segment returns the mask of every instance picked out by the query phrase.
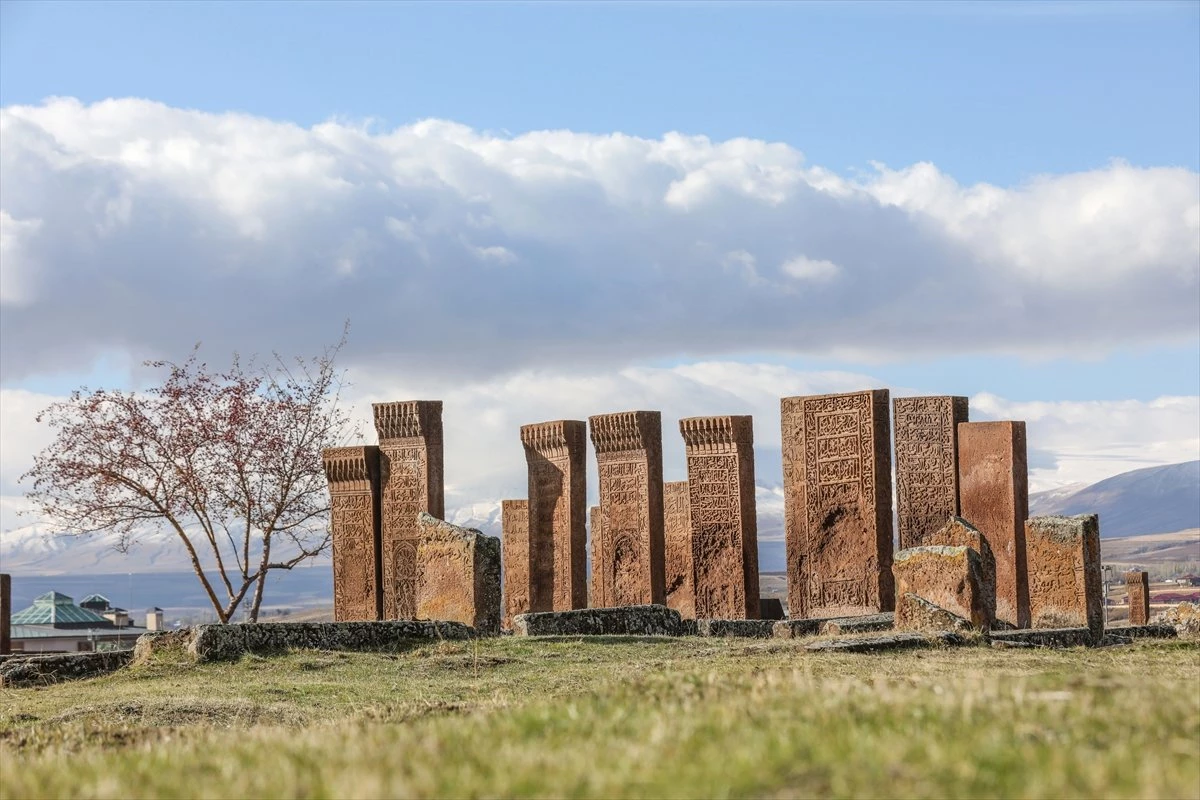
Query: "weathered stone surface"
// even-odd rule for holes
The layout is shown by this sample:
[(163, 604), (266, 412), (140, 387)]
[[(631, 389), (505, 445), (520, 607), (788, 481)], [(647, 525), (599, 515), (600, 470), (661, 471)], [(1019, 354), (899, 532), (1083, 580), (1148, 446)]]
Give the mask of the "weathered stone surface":
[(990, 630), (992, 620), (988, 600), (992, 593), (986, 588), (981, 555), (973, 548), (962, 546), (932, 545), (905, 549), (896, 553), (893, 565), (897, 593), (896, 626), (897, 630), (926, 630), (933, 622), (933, 617), (920, 604), (900, 602), (902, 597), (911, 594), (955, 617), (964, 619), (977, 629)]
[(441, 519), (444, 515), (442, 403), (438, 401), (405, 401), (373, 404), (374, 420), (379, 440), (381, 477), (381, 542), (383, 609), (383, 619), (413, 619), (416, 613), (417, 564), (416, 553), (418, 535), (417, 515), (423, 511)]
[(772, 629), (774, 638), (791, 639), (817, 635), (822, 625), (829, 620), (827, 619), (787, 619), (774, 622)]
[(503, 500), (501, 506), (504, 613), (502, 623), (503, 630), (512, 630), (512, 619), (518, 614), (527, 613), (531, 610), (531, 558), (528, 533), (528, 505), (526, 500)]
[(785, 618), (785, 613), (782, 602), (779, 598), (760, 598), (759, 604), (760, 612), (760, 618), (766, 620), (781, 620)]
[(1149, 580), (1148, 571), (1126, 573), (1125, 578), (1129, 603), (1129, 625), (1146, 625), (1150, 618), (1149, 605), (1150, 607)]
[(520, 433), (528, 468), (529, 547), (532, 569), (530, 611), (565, 610), (587, 607), (586, 500), (586, 422), (579, 420), (559, 420), (521, 426)]
[(994, 645), (998, 643), (1002, 646), (1016, 644), (1023, 644), (1032, 646), (1062, 648), (1089, 646), (1095, 643), (1092, 633), (1088, 628), (1074, 627), (1070, 628), (1060, 628), (1026, 629), (990, 632), (990, 639)]
[(892, 575), (892, 509), (889, 392), (885, 389), (844, 394), (783, 398), (781, 402), (789, 613), (794, 619), (870, 613), (893, 609), (895, 597)]
[(961, 515), (983, 534), (991, 548), (996, 563), (996, 618), (1016, 627), (1029, 627), (1029, 591), (1027, 581), (1025, 532), (1024, 523), (1028, 513), (1026, 438), (1024, 422), (1001, 421), (997, 422), (960, 423), (959, 428), (959, 486)]
[(663, 605), (637, 605), (624, 607), (594, 608), (560, 612), (536, 612), (517, 616), (514, 621), (514, 634), (522, 636), (626, 635), (684, 636), (686, 628), (678, 612)]
[(968, 421), (968, 398), (955, 396), (898, 397), (893, 400), (898, 533), (900, 549), (933, 544), (944, 544), (930, 538), (944, 526), (946, 518), (959, 515), (957, 424)]
[(1190, 602), (1185, 601), (1156, 615), (1154, 622), (1173, 626), (1179, 635), (1189, 635), (1200, 634), (1200, 603)]
[(336, 621), (373, 621), (381, 618), (383, 609), (381, 548), (380, 461), (379, 447), (362, 446), (325, 449), (322, 455), (331, 498), (332, 560), (333, 573), (334, 617)]
[(819, 631), (820, 635), (838, 635), (869, 632), (894, 629), (895, 617), (894, 612), (885, 612), (878, 614), (828, 619), (822, 622)]
[(895, 628), (899, 630), (922, 631), (968, 631), (974, 628), (971, 621), (931, 603), (919, 596), (909, 592), (900, 592), (897, 599)]
[(945, 524), (928, 537), (928, 544), (954, 547), (963, 546), (971, 548), (979, 554), (982, 573), (982, 583), (980, 587), (984, 605), (992, 622), (991, 628), (997, 627), (995, 615), (996, 603), (996, 562), (992, 549), (985, 536), (976, 528), (967, 521), (959, 517), (950, 517)]
[(711, 619), (696, 619), (697, 635), (707, 637), (762, 638), (772, 638), (775, 621), (770, 620), (748, 619), (722, 620)]
[(1026, 522), (1026, 541), (1029, 569), (1029, 590), (1031, 625), (1036, 628), (1088, 627), (1096, 641), (1103, 636), (1104, 612), (1098, 516), (1094, 515), (1033, 517)]
[(688, 481), (677, 481), (664, 483), (664, 534), (665, 554), (664, 558), (666, 605), (676, 610), (686, 619), (695, 617), (695, 607), (693, 585), (692, 538)]
[(0, 574), (0, 655), (7, 654), (11, 652), (11, 630), (10, 625), (12, 613), (11, 588), (11, 577), (7, 574)]
[(418, 518), (420, 534), (417, 550), (417, 615), (419, 619), (462, 622), (484, 635), (498, 635), (500, 631), (501, 611), (500, 570), (500, 539), (484, 535), (479, 531), (456, 526), (422, 512)]
[(752, 417), (748, 416), (713, 416), (681, 419), (679, 424), (686, 450), (688, 473), (695, 614), (698, 619), (757, 619), (759, 615), (759, 584)]
[(868, 653), (904, 649), (944, 646), (960, 646), (968, 643), (967, 639), (959, 634), (951, 632), (942, 632), (930, 635), (912, 632), (873, 637), (861, 637), (815, 642), (806, 646), (806, 650), (820, 652)]
[(11, 688), (26, 686), (45, 685), (110, 673), (128, 664), (134, 655), (132, 649), (72, 654), (54, 654), (6, 659), (0, 663), (0, 686)]
[(600, 574), (599, 566), (604, 563), (600, 550), (603, 540), (600, 528), (601, 522), (599, 506), (591, 506), (589, 510), (590, 559), (589, 588), (589, 607), (602, 606), (601, 599), (603, 589), (599, 578)]
[(235, 660), (246, 653), (266, 654), (294, 649), (309, 649), (355, 651), (386, 649), (408, 644), (444, 640), (465, 640), (478, 636), (474, 629), (457, 622), (404, 620), (400, 621), (328, 623), (254, 623), (219, 625), (203, 625), (179, 631), (148, 633), (139, 638), (135, 651), (138, 662), (159, 650), (181, 650), (198, 662)]
[(1123, 626), (1111, 629), (1116, 633), (1131, 638), (1175, 638), (1178, 634), (1174, 625), (1160, 623), (1149, 623), (1151, 624)]
[(600, 562), (592, 567), (599, 575), (600, 596), (594, 606), (614, 607), (665, 603), (664, 533), (661, 425), (661, 413), (654, 411), (632, 411), (589, 417), (589, 425), (598, 463), (601, 543), (599, 547)]

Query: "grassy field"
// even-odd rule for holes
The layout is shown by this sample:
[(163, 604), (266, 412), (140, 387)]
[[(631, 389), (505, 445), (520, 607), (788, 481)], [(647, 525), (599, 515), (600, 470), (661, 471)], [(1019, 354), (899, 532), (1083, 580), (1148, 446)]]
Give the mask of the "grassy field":
[(1200, 642), (1168, 641), (1092, 650), (996, 650), (980, 647), (872, 655), (806, 654), (798, 643), (689, 639), (508, 640), (443, 643), (392, 653), (297, 652), (218, 665), (195, 665), (167, 657), (108, 677), (46, 688), (0, 691), (0, 798), (510, 796), (595, 797), (1107, 797), (1200, 798)]

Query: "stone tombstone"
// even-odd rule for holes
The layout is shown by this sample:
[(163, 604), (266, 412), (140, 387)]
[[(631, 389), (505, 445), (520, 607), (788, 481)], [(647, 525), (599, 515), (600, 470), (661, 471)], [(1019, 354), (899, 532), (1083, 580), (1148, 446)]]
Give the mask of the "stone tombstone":
[(599, 549), (602, 539), (600, 532), (600, 513), (599, 506), (590, 506), (589, 511), (589, 545), (590, 549), (589, 598), (589, 607), (604, 607), (602, 600), (603, 595), (601, 582), (598, 578), (600, 565), (602, 561)]
[(383, 619), (414, 619), (416, 614), (416, 550), (418, 537), (417, 516), (424, 511), (438, 518), (444, 516), (442, 401), (400, 401), (373, 405), (374, 420), (379, 440), (381, 467), (381, 540), (383, 603)]
[(380, 462), (379, 448), (374, 446), (328, 448), (321, 453), (331, 498), (331, 513), (334, 613), (335, 622), (381, 620), (383, 608), (381, 549)]
[(1148, 625), (1150, 616), (1149, 611), (1150, 601), (1148, 572), (1143, 571), (1126, 573), (1125, 578), (1129, 602), (1129, 625)]
[(990, 544), (980, 531), (967, 521), (959, 517), (950, 517), (943, 526), (929, 537), (927, 546), (967, 547), (979, 554), (982, 582), (983, 598), (990, 620), (994, 623), (996, 604), (995, 593), (996, 563)]
[(665, 590), (667, 606), (679, 612), (682, 618), (691, 619), (696, 617), (693, 591), (692, 544), (689, 491), (687, 481), (664, 483)]
[(1025, 423), (1017, 421), (969, 422), (959, 424), (959, 479), (960, 515), (981, 532), (990, 545), (996, 566), (996, 619), (1019, 628), (1029, 627), (1029, 593), (1026, 564), (1025, 520), (1028, 516), (1028, 498)]
[(898, 397), (893, 400), (898, 537), (900, 549), (932, 544), (930, 537), (944, 525), (947, 517), (959, 515), (958, 466), (958, 443), (957, 424), (968, 421), (968, 398), (955, 396)]
[(871, 390), (853, 393), (782, 398), (781, 406), (789, 617), (793, 619), (871, 614), (892, 609), (895, 598), (891, 568), (893, 547), (889, 391)]
[(416, 618), (426, 620), (460, 622), (472, 627), (481, 634), (499, 635), (501, 621), (501, 544), (499, 539), (484, 535), (479, 531), (456, 526), (423, 512), (418, 516)]
[(927, 545), (900, 550), (895, 554), (893, 570), (895, 576), (897, 599), (895, 625), (896, 629), (923, 629), (930, 622), (927, 615), (913, 613), (920, 609), (921, 603), (905, 602), (914, 597), (965, 621), (972, 627), (988, 632), (992, 624), (992, 610), (989, 606), (991, 593), (984, 576), (983, 559), (976, 549), (963, 545)]
[(560, 420), (522, 426), (520, 432), (528, 467), (529, 552), (531, 556), (530, 611), (560, 611), (587, 607), (586, 500), (586, 422), (577, 420)]
[(531, 561), (528, 530), (528, 504), (526, 500), (503, 500), (501, 504), (503, 582), (503, 594), (504, 612), (502, 625), (505, 630), (511, 630), (514, 617), (518, 614), (528, 613), (531, 609), (530, 596)]
[(1035, 628), (1055, 628), (1088, 627), (1095, 642), (1103, 636), (1104, 620), (1103, 592), (1098, 515), (1091, 514), (1072, 516), (1047, 516), (1030, 518), (1025, 524), (1026, 544), (1030, 568), (1028, 588), (1031, 624)]
[(598, 465), (600, 512), (599, 564), (593, 568), (599, 575), (603, 605), (610, 607), (665, 603), (664, 536), (661, 426), (661, 413), (654, 411), (630, 411), (590, 417), (589, 425)]
[(9, 574), (0, 574), (0, 654), (7, 654), (11, 652), (11, 621), (12, 611), (11, 588), (11, 578)]
[(714, 416), (681, 419), (679, 425), (685, 443), (688, 471), (695, 617), (699, 619), (758, 619), (760, 614), (752, 416)]

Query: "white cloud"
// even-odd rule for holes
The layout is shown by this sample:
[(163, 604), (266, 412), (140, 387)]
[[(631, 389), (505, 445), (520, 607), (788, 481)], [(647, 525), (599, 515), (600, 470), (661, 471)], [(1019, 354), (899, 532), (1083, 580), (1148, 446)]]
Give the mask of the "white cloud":
[(831, 261), (820, 259), (811, 259), (804, 256), (798, 256), (785, 261), (781, 267), (781, 271), (790, 277), (804, 281), (827, 282), (837, 277), (841, 270), (839, 266)]
[[(524, 369), (622, 365), (686, 352), (711, 357), (768, 350), (821, 355), (850, 351), (874, 358), (972, 352), (1098, 353), (1130, 343), (1193, 340), (1200, 330), (1200, 205), (1196, 173), (1180, 168), (1136, 168), (1120, 162), (1082, 174), (1044, 176), (1018, 187), (962, 186), (929, 163), (848, 180), (812, 164), (788, 144), (667, 134), (660, 139), (543, 130), (506, 139), (436, 119), (377, 133), (365, 126), (333, 121), (307, 128), (245, 115), (192, 112), (142, 100), (54, 101), (0, 110), (0, 175), (4, 257), (0, 296), (0, 379), (8, 382), (36, 372), (83, 370), (99, 352), (121, 349), (142, 356), (178, 356), (199, 339), (216, 352), (313, 351), (350, 318), (355, 330), (351, 359), (400, 371), (475, 379)], [(785, 265), (802, 278), (802, 293), (793, 276), (767, 276), (761, 265)]]

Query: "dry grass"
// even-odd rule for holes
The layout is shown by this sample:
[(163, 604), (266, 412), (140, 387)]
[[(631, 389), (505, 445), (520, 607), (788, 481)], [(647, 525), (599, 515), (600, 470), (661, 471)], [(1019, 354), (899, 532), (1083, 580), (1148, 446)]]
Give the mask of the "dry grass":
[(798, 643), (613, 638), (557, 641), (512, 639), (432, 645), (390, 654), (299, 652), (275, 658), (247, 657), (234, 664), (197, 666), (163, 660), (99, 679), (50, 688), (0, 691), (0, 797), (421, 797), (560, 796), (782, 797), (826, 795), (866, 797), (1200, 797), (1200, 644), (1159, 642), (1096, 650), (1019, 651), (972, 648), (877, 655), (809, 654)]

